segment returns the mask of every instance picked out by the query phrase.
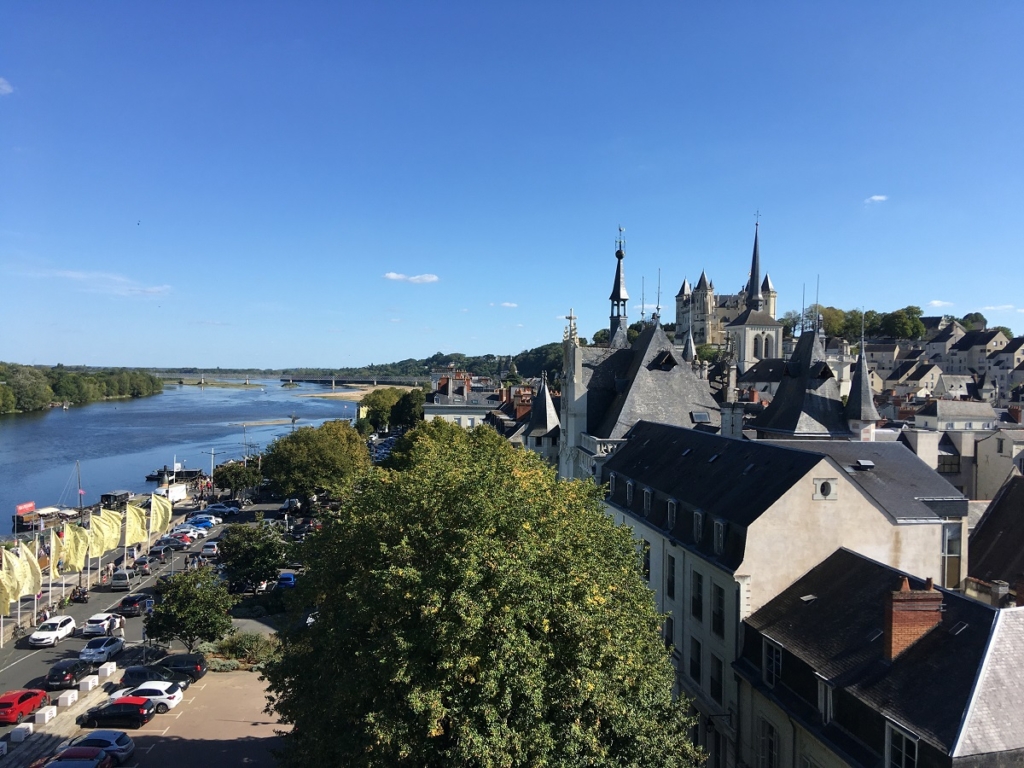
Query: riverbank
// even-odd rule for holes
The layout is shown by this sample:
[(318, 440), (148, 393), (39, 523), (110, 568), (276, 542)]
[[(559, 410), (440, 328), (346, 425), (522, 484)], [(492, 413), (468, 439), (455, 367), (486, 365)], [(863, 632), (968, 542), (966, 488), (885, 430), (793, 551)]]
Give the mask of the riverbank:
[(419, 388), (417, 387), (402, 385), (373, 385), (345, 384), (346, 391), (327, 391), (315, 393), (297, 395), (297, 397), (304, 398), (313, 398), (351, 401), (356, 402), (362, 400), (363, 397), (373, 391), (392, 388), (407, 391)]

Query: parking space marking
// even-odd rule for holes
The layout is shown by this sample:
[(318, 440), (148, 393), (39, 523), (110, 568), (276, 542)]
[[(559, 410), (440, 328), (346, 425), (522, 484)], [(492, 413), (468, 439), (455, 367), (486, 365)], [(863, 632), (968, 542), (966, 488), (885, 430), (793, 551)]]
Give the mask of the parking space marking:
[(39, 653), (46, 649), (41, 648), (31, 652), (21, 657), (17, 660), (6, 666), (0, 669), (0, 673), (4, 672), (17, 664)]

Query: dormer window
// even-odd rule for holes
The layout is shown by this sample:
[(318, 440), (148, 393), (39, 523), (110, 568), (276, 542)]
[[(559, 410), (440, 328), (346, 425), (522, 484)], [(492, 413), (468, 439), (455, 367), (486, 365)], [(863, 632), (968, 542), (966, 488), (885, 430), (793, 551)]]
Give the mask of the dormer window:
[(626, 486), (626, 502), (627, 506), (631, 506), (633, 500), (634, 484), (632, 480), (628, 480)]
[(644, 516), (649, 515), (651, 510), (653, 493), (648, 487), (643, 490), (643, 512)]
[(717, 520), (714, 523), (714, 551), (716, 555), (721, 555), (724, 550), (724, 542), (725, 526), (723, 521)]
[(695, 544), (699, 544), (702, 538), (703, 526), (703, 513), (696, 509), (693, 514), (693, 536)]
[(909, 732), (890, 722), (886, 724), (886, 749), (887, 757), (886, 764), (892, 768), (916, 768), (918, 761), (918, 738)]
[(833, 718), (833, 686), (823, 678), (818, 677), (817, 683), (818, 697), (818, 709), (823, 725), (829, 724)]
[(670, 530), (674, 529), (676, 524), (677, 508), (677, 502), (674, 500), (668, 500), (667, 504), (666, 521), (666, 528)]
[(613, 472), (609, 474), (609, 494), (612, 495), (615, 493), (616, 487), (616, 474)]
[(767, 638), (763, 638), (762, 653), (762, 677), (764, 682), (768, 687), (773, 688), (781, 676), (782, 656), (782, 647)]

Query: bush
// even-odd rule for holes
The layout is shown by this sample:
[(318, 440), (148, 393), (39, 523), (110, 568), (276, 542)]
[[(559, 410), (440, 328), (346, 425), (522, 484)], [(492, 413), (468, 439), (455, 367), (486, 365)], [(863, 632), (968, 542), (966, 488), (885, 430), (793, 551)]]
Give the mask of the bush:
[(258, 619), (266, 616), (267, 612), (266, 608), (254, 601), (246, 600), (235, 607), (232, 611), (232, 616), (239, 618)]
[(208, 663), (208, 670), (212, 672), (228, 672), (238, 670), (241, 666), (240, 662), (234, 659), (227, 659), (213, 658)]
[(218, 651), (219, 644), (204, 641), (199, 644), (197, 651), (207, 656), (217, 653)]
[(279, 650), (279, 644), (277, 640), (258, 633), (248, 632), (240, 632), (225, 638), (219, 645), (220, 652), (231, 659), (237, 659), (248, 664), (259, 664), (275, 658)]

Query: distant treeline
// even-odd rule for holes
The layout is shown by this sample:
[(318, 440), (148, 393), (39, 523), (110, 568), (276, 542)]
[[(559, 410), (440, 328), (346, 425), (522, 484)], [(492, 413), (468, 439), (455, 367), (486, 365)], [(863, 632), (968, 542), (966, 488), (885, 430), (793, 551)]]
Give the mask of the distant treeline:
[(0, 413), (23, 412), (43, 410), (56, 401), (79, 405), (110, 398), (142, 397), (161, 392), (163, 387), (162, 379), (147, 373), (131, 369), (90, 369), (66, 368), (62, 365), (51, 367), (28, 366), (0, 362)]

